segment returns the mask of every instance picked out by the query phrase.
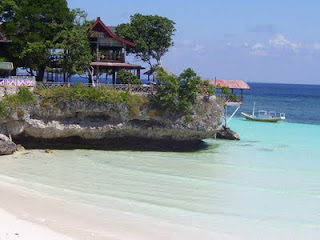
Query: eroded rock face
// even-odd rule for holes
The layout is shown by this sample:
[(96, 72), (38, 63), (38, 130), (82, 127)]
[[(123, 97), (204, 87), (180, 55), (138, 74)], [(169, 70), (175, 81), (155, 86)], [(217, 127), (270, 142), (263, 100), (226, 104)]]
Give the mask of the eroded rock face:
[(2, 134), (0, 134), (0, 155), (8, 155), (13, 154), (16, 150), (16, 144), (13, 142), (6, 136)]
[(78, 137), (87, 141), (103, 139), (140, 138), (154, 140), (193, 141), (197, 141), (203, 139), (208, 138), (214, 135), (222, 121), (223, 115), (223, 109), (221, 105), (215, 101), (201, 101), (194, 109), (192, 114), (185, 116), (166, 111), (165, 112), (158, 110), (147, 104), (143, 106), (137, 111), (133, 112), (129, 105), (122, 103), (109, 103), (107, 102), (99, 103), (88, 101), (75, 101), (68, 103), (62, 103), (56, 106), (44, 107), (39, 104), (31, 108), (25, 109), (26, 115), (22, 118), (16, 119), (4, 122), (0, 128), (0, 132), (8, 132), (14, 136), (21, 136), (39, 139), (61, 139), (74, 137)]
[(229, 128), (223, 126), (222, 128), (221, 126), (221, 130), (218, 131), (216, 135), (216, 137), (220, 139), (235, 140), (240, 140), (240, 138), (239, 134)]

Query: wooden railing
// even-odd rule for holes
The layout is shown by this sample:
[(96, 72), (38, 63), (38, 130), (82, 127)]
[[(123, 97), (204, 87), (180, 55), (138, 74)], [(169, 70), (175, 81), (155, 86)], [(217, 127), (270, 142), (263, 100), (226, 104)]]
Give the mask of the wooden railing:
[(100, 53), (99, 54), (97, 60), (100, 61), (104, 62), (105, 61), (123, 62), (125, 62), (125, 54), (123, 53), (107, 52), (102, 52)]
[(9, 76), (11, 77), (0, 78), (0, 87), (35, 87), (36, 85), (36, 81), (34, 76)]
[(218, 98), (222, 100), (226, 103), (235, 103), (242, 104), (243, 102), (243, 97), (239, 97), (235, 98), (237, 99), (226, 96), (219, 96)]
[[(140, 85), (126, 84), (117, 84), (111, 85), (100, 83), (95, 85), (95, 87), (106, 87), (114, 89), (121, 91), (128, 91), (133, 93), (150, 94), (154, 94), (157, 90), (157, 86), (150, 85), (144, 84)], [(39, 83), (37, 84), (37, 88), (42, 88), (49, 89), (55, 87), (60, 87), (64, 86), (71, 87), (75, 85), (71, 85), (73, 84), (62, 82), (57, 82), (53, 83)], [(82, 86), (92, 87), (92, 84), (88, 84), (82, 83)]]

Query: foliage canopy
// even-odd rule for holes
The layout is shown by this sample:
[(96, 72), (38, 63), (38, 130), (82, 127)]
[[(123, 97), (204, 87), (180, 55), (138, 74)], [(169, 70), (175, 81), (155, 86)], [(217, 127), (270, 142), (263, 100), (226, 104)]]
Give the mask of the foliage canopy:
[(202, 81), (200, 77), (190, 68), (183, 71), (178, 77), (174, 75), (166, 73), (163, 68), (159, 67), (157, 73), (157, 78), (160, 83), (159, 89), (153, 98), (153, 102), (161, 107), (185, 114), (191, 113), (193, 105), (197, 102), (197, 97), (200, 93), (207, 95), (213, 95), (215, 91), (213, 85), (209, 86), (207, 81)]
[(124, 70), (120, 70), (117, 74), (117, 78), (121, 83), (126, 84), (140, 84), (142, 83), (140, 79), (134, 74), (128, 71)]
[(160, 64), (162, 56), (167, 52), (172, 45), (173, 47), (173, 41), (172, 37), (175, 31), (175, 23), (171, 20), (167, 18), (156, 15), (148, 15), (136, 14), (131, 17), (131, 22), (126, 24), (120, 24), (116, 29), (118, 35), (135, 43), (136, 47), (127, 49), (128, 51), (134, 54), (138, 58), (152, 66), (152, 60), (156, 60), (158, 66)]
[(37, 72), (37, 80), (42, 80), (46, 68), (49, 64), (53, 53), (52, 49), (54, 48), (53, 42), (57, 35), (62, 31), (72, 29), (75, 16), (69, 9), (66, 0), (3, 0), (0, 5), (0, 20), (4, 21), (4, 31), (6, 35), (13, 42), (6, 46), (5, 57), (9, 60), (13, 62), (16, 67), (26, 67), (33, 76), (35, 69)]
[(59, 32), (53, 40), (55, 49), (58, 49), (57, 57), (58, 57), (61, 68), (64, 73), (67, 73), (67, 78), (68, 78), (75, 74), (81, 74), (90, 68), (90, 64), (93, 58), (89, 42), (86, 31), (89, 22), (86, 20), (87, 14), (79, 9), (74, 9), (71, 13), (73, 17), (73, 27), (70, 29), (63, 30)]

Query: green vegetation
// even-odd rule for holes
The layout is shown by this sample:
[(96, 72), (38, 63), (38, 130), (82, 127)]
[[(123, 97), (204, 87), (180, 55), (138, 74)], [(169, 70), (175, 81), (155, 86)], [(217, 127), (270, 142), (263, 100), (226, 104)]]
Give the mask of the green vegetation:
[(158, 66), (159, 65), (162, 57), (169, 49), (173, 44), (172, 37), (175, 31), (175, 23), (171, 20), (167, 18), (156, 15), (148, 15), (136, 14), (131, 17), (131, 22), (127, 24), (120, 24), (117, 28), (117, 34), (122, 37), (135, 43), (136, 47), (128, 49), (129, 52), (134, 54), (138, 58), (152, 66), (152, 59), (156, 60)]
[(106, 102), (123, 103), (128, 104), (131, 115), (135, 116), (138, 115), (141, 107), (149, 101), (146, 98), (129, 93), (131, 92), (117, 90), (107, 87), (91, 88), (82, 86), (80, 83), (73, 87), (57, 87), (49, 89), (41, 88), (36, 89), (34, 94), (29, 89), (24, 87), (20, 88), (17, 94), (7, 95), (0, 103), (0, 118), (7, 118), (12, 110), (16, 110), (18, 118), (22, 118), (25, 114), (24, 106), (28, 106), (36, 104), (36, 96), (40, 96), (42, 107), (53, 107), (64, 102), (70, 102), (78, 100), (89, 100), (95, 102)]
[(42, 80), (44, 72), (50, 61), (53, 45), (53, 41), (57, 34), (63, 30), (72, 28), (73, 16), (68, 8), (66, 0), (2, 0), (0, 6), (0, 20), (5, 22), (4, 27), (5, 35), (13, 42), (5, 46), (5, 58), (13, 62), (15, 66), (22, 66), (28, 69), (31, 74), (35, 74), (34, 70), (37, 70), (37, 80)]
[(68, 8), (66, 0), (3, 0), (0, 4), (0, 20), (5, 22), (3, 28), (5, 35), (13, 42), (5, 46), (1, 53), (3, 57), (13, 62), (16, 67), (24, 67), (32, 75), (36, 75), (38, 81), (43, 80), (45, 70), (50, 67), (51, 59), (57, 57), (62, 67), (62, 71), (69, 76), (78, 73), (82, 73), (89, 70), (92, 57), (91, 51), (86, 31), (89, 23), (86, 19), (86, 13), (78, 9), (72, 10)]
[(73, 27), (70, 29), (63, 30), (59, 32), (53, 40), (55, 49), (62, 49), (56, 53), (61, 67), (61, 71), (67, 74), (67, 79), (69, 79), (72, 75), (77, 74), (81, 74), (85, 72), (85, 71), (89, 71), (91, 74), (89, 78), (89, 82), (93, 83), (92, 73), (92, 69), (90, 68), (90, 64), (93, 58), (89, 42), (87, 35), (87, 30), (90, 24), (87, 20), (87, 14), (79, 9), (74, 9), (71, 13), (73, 17)]
[(136, 116), (139, 112), (139, 110), (146, 102), (147, 104), (147, 99), (140, 96), (134, 95), (129, 92), (116, 90), (108, 87), (103, 87), (93, 88), (85, 87), (78, 83), (75, 87), (68, 87), (64, 86), (62, 87), (57, 87), (49, 89), (37, 89), (36, 94), (40, 96), (42, 100), (41, 105), (44, 107), (50, 107), (63, 102), (70, 102), (78, 100), (88, 100), (96, 102), (104, 102), (125, 103), (129, 105), (131, 114)]
[(36, 103), (36, 97), (28, 88), (24, 87), (19, 88), (19, 89), (17, 94), (8, 95), (4, 97), (3, 102), (5, 105), (11, 109), (15, 109), (22, 106), (27, 105), (32, 105)]
[(10, 95), (5, 96), (1, 102), (0, 100), (0, 116), (1, 118), (5, 118), (9, 116), (10, 112), (13, 110), (17, 110), (17, 114), (20, 118), (24, 116), (25, 112), (23, 109), (23, 106), (32, 105), (36, 104), (36, 98), (34, 94), (27, 88), (26, 87), (23, 87), (19, 88), (18, 93)]
[[(55, 67), (51, 66), (52, 59), (56, 60), (62, 72), (66, 74), (67, 78), (75, 74), (89, 73), (89, 82), (94, 86), (93, 76), (94, 72), (90, 64), (94, 58), (87, 34), (91, 22), (87, 20), (87, 14), (80, 9), (70, 10), (66, 0), (1, 0), (0, 7), (0, 21), (4, 22), (2, 30), (8, 39), (13, 41), (9, 44), (5, 44), (0, 53), (0, 58), (13, 62), (15, 67), (23, 67), (39, 81), (43, 81), (44, 71)], [(77, 100), (88, 100), (96, 102), (106, 102), (125, 103), (129, 105), (131, 114), (138, 114), (141, 106), (149, 101), (145, 98), (106, 87), (90, 88), (77, 85), (73, 87), (57, 87), (50, 89), (37, 89), (33, 95), (27, 88), (21, 88), (17, 94), (6, 96), (0, 104), (0, 116), (8, 116), (12, 109), (16, 110), (18, 116), (23, 117), (25, 113), (22, 106), (36, 104), (36, 94), (41, 98), (41, 106), (50, 107), (63, 102), (69, 102)], [(175, 30), (175, 23), (170, 19), (156, 15), (148, 15), (136, 14), (131, 17), (130, 23), (119, 25), (116, 30), (118, 35), (135, 43), (136, 47), (127, 49), (129, 53), (133, 53), (136, 57), (149, 64), (152, 69), (161, 64), (161, 59), (173, 44), (173, 37)], [(156, 94), (152, 97), (151, 101), (157, 108), (149, 113), (154, 115), (161, 114), (167, 109), (183, 114), (191, 121), (192, 108), (197, 103), (199, 94), (206, 96), (214, 95), (215, 87), (208, 82), (202, 81), (192, 69), (186, 69), (179, 77), (166, 73), (162, 68), (158, 69), (157, 78), (161, 84)], [(128, 84), (141, 84), (140, 80), (131, 72), (120, 70), (117, 75), (121, 83)], [(231, 94), (230, 98), (236, 96)]]
[(194, 105), (197, 101), (197, 98), (200, 93), (204, 93), (209, 96), (215, 93), (214, 87), (209, 86), (208, 82), (202, 81), (200, 77), (190, 68), (187, 69), (178, 77), (174, 75), (166, 73), (162, 68), (159, 68), (157, 74), (157, 80), (161, 83), (157, 92), (152, 99), (153, 103), (157, 105), (162, 108), (169, 109), (176, 112), (184, 114), (190, 114)]
[(227, 97), (234, 101), (237, 101), (238, 100), (238, 96), (232, 93), (229, 87), (223, 87), (219, 85), (218, 87), (221, 89), (221, 93), (223, 94)]
[(130, 72), (125, 70), (120, 70), (117, 74), (117, 78), (121, 83), (126, 84), (140, 84), (142, 83), (140, 79), (137, 76)]
[(3, 101), (0, 101), (0, 118), (6, 118), (9, 114), (9, 112), (6, 106)]

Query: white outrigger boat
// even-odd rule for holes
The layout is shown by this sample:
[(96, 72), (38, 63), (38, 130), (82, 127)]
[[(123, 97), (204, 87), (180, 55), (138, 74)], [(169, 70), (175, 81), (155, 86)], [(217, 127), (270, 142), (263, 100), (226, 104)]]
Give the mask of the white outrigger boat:
[(263, 110), (259, 110), (258, 113), (258, 115), (255, 115), (255, 102), (254, 105), (252, 114), (249, 114), (242, 112), (241, 113), (246, 119), (254, 121), (271, 122), (278, 122), (284, 120), (285, 120), (285, 113), (281, 113), (277, 116), (276, 112), (272, 111), (266, 112), (268, 111)]

